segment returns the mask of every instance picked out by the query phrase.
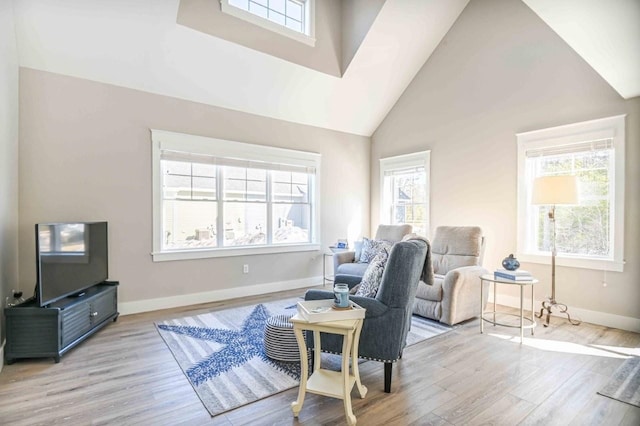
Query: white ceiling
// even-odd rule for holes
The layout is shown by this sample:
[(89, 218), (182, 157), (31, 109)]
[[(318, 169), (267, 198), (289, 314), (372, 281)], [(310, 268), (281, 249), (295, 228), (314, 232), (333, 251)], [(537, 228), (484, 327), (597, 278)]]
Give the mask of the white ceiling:
[[(63, 74), (309, 125), (369, 136), (373, 133), (465, 7), (469, 0), (387, 0), (343, 77), (337, 78), (177, 25), (176, 17), (179, 0), (14, 0), (20, 66)], [(613, 2), (598, 0), (523, 0), (624, 97), (640, 96), (640, 29), (640, 0), (617, 0)]]
[(522, 0), (542, 19), (625, 99), (640, 96), (640, 0)]
[(64, 74), (300, 123), (369, 136), (375, 130), (466, 5), (469, 0), (394, 0), (386, 2), (344, 76), (337, 78), (175, 24), (179, 0), (18, 0), (14, 2), (20, 62), (22, 66)]

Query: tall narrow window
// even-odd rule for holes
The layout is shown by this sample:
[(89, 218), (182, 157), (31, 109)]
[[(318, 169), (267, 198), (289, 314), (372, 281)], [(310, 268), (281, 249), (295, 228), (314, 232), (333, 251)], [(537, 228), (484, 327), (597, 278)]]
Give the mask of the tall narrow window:
[(413, 228), (413, 232), (426, 236), (429, 230), (429, 165), (430, 151), (387, 158), (380, 160), (381, 192), (381, 205), (380, 222), (384, 224), (410, 224)]
[(623, 266), (624, 186), (624, 117), (620, 116), (521, 134), (517, 135), (519, 158), (518, 248), (524, 260), (545, 262), (551, 249), (551, 228), (547, 218), (549, 206), (537, 206), (530, 203), (533, 179), (542, 176), (575, 175), (579, 182), (579, 205), (557, 205), (555, 213), (557, 236), (556, 243), (559, 265), (615, 270), (621, 271)]
[(165, 260), (245, 254), (279, 251), (309, 250), (317, 248), (318, 231), (317, 208), (319, 154), (309, 153), (153, 130), (154, 156), (154, 260)]

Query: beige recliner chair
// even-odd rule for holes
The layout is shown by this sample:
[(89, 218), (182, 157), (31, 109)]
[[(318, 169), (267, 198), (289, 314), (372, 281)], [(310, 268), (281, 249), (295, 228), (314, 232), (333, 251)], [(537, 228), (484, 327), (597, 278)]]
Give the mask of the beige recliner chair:
[[(421, 281), (418, 286), (412, 313), (451, 325), (480, 315), (481, 309), (479, 298), (481, 281), (479, 276), (489, 272), (481, 266), (484, 249), (484, 238), (480, 227), (459, 227), (441, 226), (436, 229), (435, 236), (431, 243), (431, 255), (434, 273), (434, 281), (431, 286)], [(487, 302), (488, 291), (484, 291), (483, 309)]]

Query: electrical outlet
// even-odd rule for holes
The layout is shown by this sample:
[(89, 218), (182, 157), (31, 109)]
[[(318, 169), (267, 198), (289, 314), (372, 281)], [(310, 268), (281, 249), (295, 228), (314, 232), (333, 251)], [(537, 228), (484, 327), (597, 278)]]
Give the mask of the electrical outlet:
[(248, 264), (244, 264), (243, 267), (243, 273), (245, 274), (249, 273), (249, 266)]

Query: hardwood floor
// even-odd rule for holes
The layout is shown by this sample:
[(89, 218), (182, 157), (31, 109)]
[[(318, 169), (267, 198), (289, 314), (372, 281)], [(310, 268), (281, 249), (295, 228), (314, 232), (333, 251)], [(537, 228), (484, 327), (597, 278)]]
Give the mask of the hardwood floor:
[[(604, 386), (629, 352), (638, 355), (640, 334), (588, 324), (573, 326), (560, 318), (553, 318), (550, 328), (537, 327), (534, 338), (526, 331), (524, 344), (520, 346), (517, 329), (487, 326), (481, 335), (477, 318), (460, 325), (453, 331), (407, 348), (402, 359), (393, 368), (392, 394), (383, 393), (383, 363), (365, 362), (360, 367), (362, 380), (369, 390), (367, 397), (360, 400), (353, 391), (353, 408), (359, 425), (539, 424), (547, 425), (640, 425), (640, 409), (596, 394)], [(155, 329), (154, 321), (297, 295), (304, 291), (297, 290), (262, 296), (120, 317), (116, 323), (110, 325), (64, 356), (58, 365), (52, 359), (24, 360), (5, 366), (0, 376), (0, 425), (70, 424), (161, 425), (236, 425), (273, 424), (334, 425), (345, 424), (342, 401), (308, 394), (298, 420), (293, 418), (289, 404), (297, 398), (297, 387), (212, 418), (205, 409)]]

